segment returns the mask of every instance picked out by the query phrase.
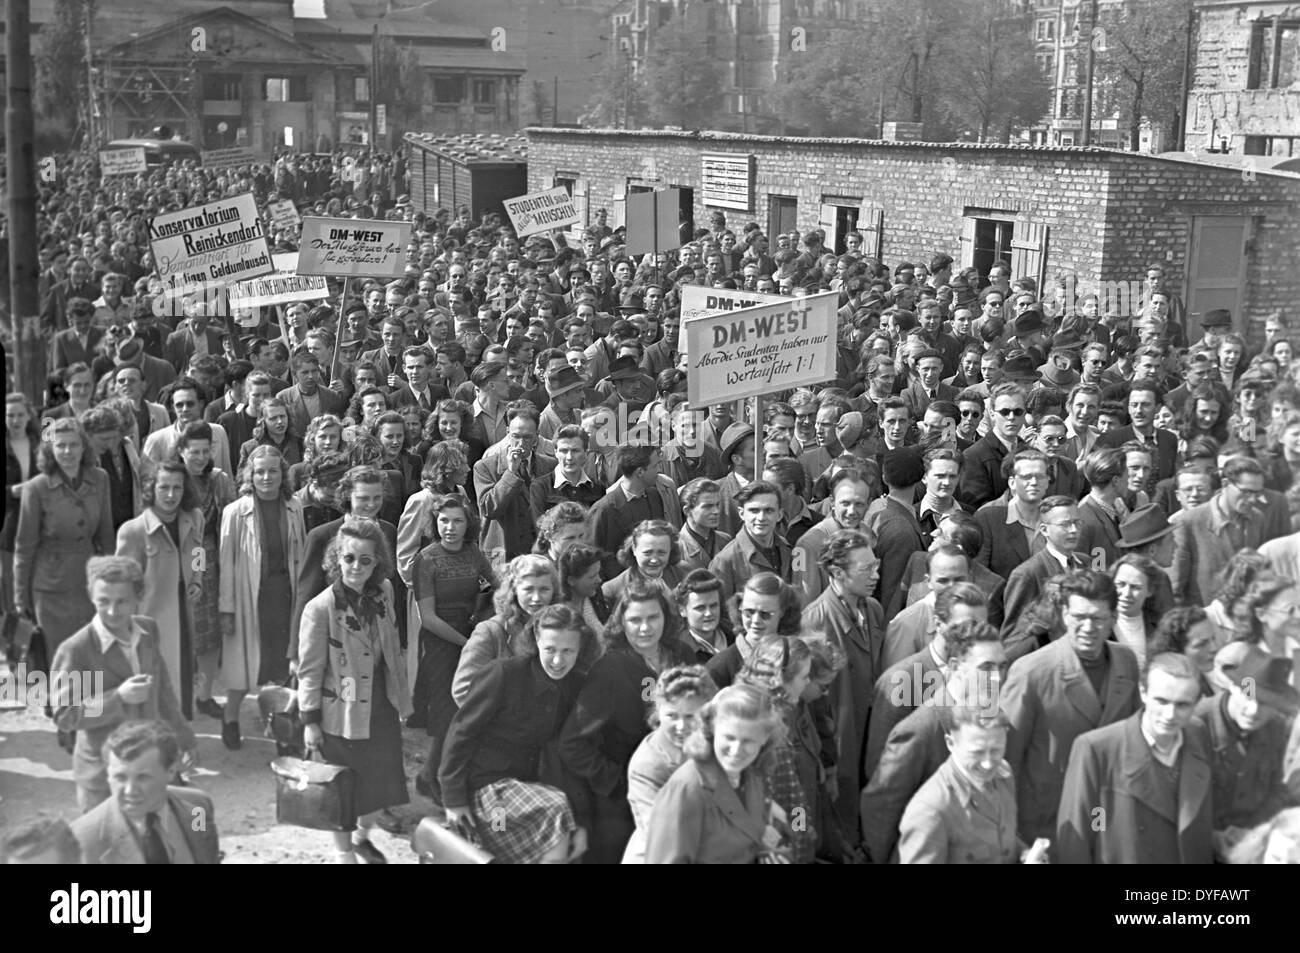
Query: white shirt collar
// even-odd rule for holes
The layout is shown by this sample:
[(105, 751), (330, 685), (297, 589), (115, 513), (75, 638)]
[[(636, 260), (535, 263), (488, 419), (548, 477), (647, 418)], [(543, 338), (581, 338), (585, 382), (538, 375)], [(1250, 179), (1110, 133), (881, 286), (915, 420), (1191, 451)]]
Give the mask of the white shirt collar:
[(139, 674), (140, 668), (138, 653), (138, 648), (142, 631), (136, 622), (132, 622), (130, 629), (130, 642), (122, 642), (109, 632), (97, 615), (92, 621), (92, 626), (100, 645), (101, 651), (107, 653), (115, 643), (120, 646), (126, 655), (134, 673)]
[(1150, 748), (1153, 756), (1161, 763), (1167, 767), (1171, 767), (1176, 764), (1184, 741), (1184, 732), (1180, 729), (1176, 740), (1171, 749), (1162, 752), (1157, 748), (1154, 736), (1149, 732), (1144, 719), (1140, 723), (1143, 736)]
[(580, 479), (575, 482), (571, 481), (564, 477), (560, 469), (557, 468), (554, 472), (554, 487), (558, 489), (562, 486), (567, 483), (576, 487), (592, 483), (591, 476), (584, 470), (582, 471)]

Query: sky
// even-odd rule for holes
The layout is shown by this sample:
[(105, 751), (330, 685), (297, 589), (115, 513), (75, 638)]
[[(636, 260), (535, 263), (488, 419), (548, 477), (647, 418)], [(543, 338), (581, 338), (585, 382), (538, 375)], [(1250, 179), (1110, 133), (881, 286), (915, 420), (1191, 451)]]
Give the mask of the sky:
[(294, 16), (301, 18), (322, 18), (325, 16), (324, 9), (324, 0), (294, 0)]

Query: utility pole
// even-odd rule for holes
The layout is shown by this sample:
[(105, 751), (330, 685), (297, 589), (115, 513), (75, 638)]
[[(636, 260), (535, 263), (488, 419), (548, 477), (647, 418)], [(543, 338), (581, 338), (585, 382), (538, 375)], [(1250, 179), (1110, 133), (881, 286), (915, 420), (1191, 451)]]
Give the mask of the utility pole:
[(1181, 98), (1179, 106), (1177, 132), (1175, 147), (1176, 151), (1185, 151), (1187, 131), (1190, 117), (1190, 94), (1192, 79), (1192, 63), (1194, 48), (1194, 35), (1196, 15), (1195, 5), (1189, 6), (1186, 29), (1187, 33), (1184, 54), (1183, 72), (1181, 86)]
[(379, 29), (377, 21), (372, 28), (372, 35), (369, 82), (370, 87), (369, 120), (369, 134), (370, 150), (372, 155), (378, 150), (377, 127), (377, 107), (379, 91), (378, 74), (378, 49)]
[(98, 102), (95, 87), (95, 80), (92, 56), (91, 27), (91, 4), (86, 0), (83, 4), (83, 26), (87, 79), (87, 122), (88, 136), (92, 153), (97, 148), (99, 141), (97, 130), (96, 112)]
[(558, 105), (558, 74), (553, 77), (553, 98), (552, 121), (552, 126), (559, 126), (558, 116), (559, 114)]
[(1094, 101), (1094, 85), (1096, 58), (1096, 39), (1095, 32), (1099, 19), (1098, 0), (1091, 0), (1089, 27), (1086, 39), (1087, 44), (1083, 118), (1083, 125), (1080, 138), (1080, 146), (1090, 146), (1092, 141), (1092, 121)]
[(5, 117), (8, 198), (10, 313), (13, 335), (14, 385), (25, 393), (38, 405), (43, 402), (46, 368), (46, 358), (39, 312), (36, 219), (36, 166), (33, 142), (32, 79), (30, 0), (8, 0), (6, 30), (7, 103)]

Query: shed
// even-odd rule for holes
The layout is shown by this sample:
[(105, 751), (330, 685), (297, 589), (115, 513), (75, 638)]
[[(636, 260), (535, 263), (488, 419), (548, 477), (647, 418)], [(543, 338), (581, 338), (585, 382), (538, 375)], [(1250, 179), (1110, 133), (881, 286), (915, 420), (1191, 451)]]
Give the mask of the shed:
[(486, 212), (498, 212), (504, 217), (503, 200), (527, 193), (527, 145), (523, 137), (482, 134), (470, 135), (443, 135), (408, 133), (404, 139), (410, 146), (411, 199), (416, 209), (431, 215), (441, 208), (453, 212), (461, 205), (468, 206), (477, 220)]

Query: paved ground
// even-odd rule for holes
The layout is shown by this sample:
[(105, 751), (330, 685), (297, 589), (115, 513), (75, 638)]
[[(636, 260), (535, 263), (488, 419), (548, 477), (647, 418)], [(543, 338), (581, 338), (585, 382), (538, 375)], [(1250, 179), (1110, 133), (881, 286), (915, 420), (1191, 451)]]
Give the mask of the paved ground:
[[(219, 722), (200, 714), (193, 725), (199, 740), (199, 765), (190, 782), (213, 796), (225, 863), (331, 863), (335, 857), (329, 833), (278, 825), (275, 820), (275, 788), (268, 764), (276, 754), (274, 744), (263, 736), (254, 696), (245, 700), (242, 713), (243, 748), (229, 752), (221, 742)], [(45, 811), (73, 819), (78, 813), (69, 755), (57, 746), (53, 723), (38, 709), (0, 711), (0, 829)], [(416, 863), (416, 857), (410, 847), (410, 832), (433, 806), (410, 785), (412, 803), (393, 810), (403, 825), (399, 836), (377, 829), (373, 841), (392, 863)], [(413, 779), (427, 753), (427, 739), (423, 732), (404, 728), (406, 775)]]

